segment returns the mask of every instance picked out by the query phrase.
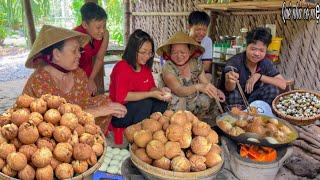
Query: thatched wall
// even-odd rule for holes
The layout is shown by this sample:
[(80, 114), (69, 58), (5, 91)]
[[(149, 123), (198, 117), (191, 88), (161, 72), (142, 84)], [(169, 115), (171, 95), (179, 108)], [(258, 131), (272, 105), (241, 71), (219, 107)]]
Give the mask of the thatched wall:
[(214, 35), (216, 39), (219, 35), (238, 34), (241, 27), (247, 27), (250, 29), (257, 26), (262, 26), (266, 24), (276, 24), (277, 28), (277, 36), (283, 37), (281, 53), (280, 57), (281, 63), (277, 66), (279, 70), (286, 78), (295, 79), (295, 88), (305, 88), (320, 91), (320, 26), (314, 21), (305, 21), (301, 20), (299, 21), (287, 20), (285, 25), (283, 22), (279, 14), (274, 14), (270, 15), (249, 15), (241, 16), (237, 15), (225, 16), (218, 16), (217, 23), (218, 24), (217, 29), (218, 34)]
[[(159, 12), (178, 13), (174, 15), (167, 15), (163, 13), (158, 15), (152, 16), (145, 15), (143, 16), (133, 15), (132, 18), (130, 32), (136, 29), (140, 28), (151, 34), (154, 39), (156, 46), (162, 43), (166, 40), (173, 34), (177, 31), (187, 31), (187, 17), (190, 12), (197, 9), (196, 4), (202, 3), (206, 3), (206, 0), (140, 0), (135, 3), (131, 1), (131, 12)], [(176, 15), (180, 13), (184, 15)]]
[[(277, 28), (277, 36), (283, 37), (281, 53), (281, 64), (277, 65), (277, 66), (280, 71), (286, 78), (295, 79), (295, 88), (305, 88), (320, 91), (320, 25), (317, 25), (315, 21), (292, 21), (288, 20), (285, 25), (282, 21), (280, 14), (270, 14), (268, 15), (219, 15), (217, 19), (216, 34), (211, 38), (216, 39), (221, 35), (238, 35), (241, 27), (246, 27), (250, 29), (257, 26), (262, 26), (266, 24), (276, 24)], [(130, 12), (160, 12), (158, 15), (148, 16), (145, 14), (141, 16), (136, 15), (131, 17), (130, 33), (135, 29), (140, 28), (151, 34), (155, 41), (156, 47), (177, 31), (186, 31), (187, 25), (187, 12), (197, 9), (195, 4), (202, 3), (206, 3), (206, 0), (140, 0), (131, 4)], [(181, 12), (182, 16), (165, 15), (161, 12)]]

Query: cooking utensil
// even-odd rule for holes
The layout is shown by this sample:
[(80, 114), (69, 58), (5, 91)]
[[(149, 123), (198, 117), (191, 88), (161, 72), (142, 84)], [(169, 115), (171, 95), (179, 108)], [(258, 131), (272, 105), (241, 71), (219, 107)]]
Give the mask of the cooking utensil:
[(272, 143), (264, 137), (261, 136), (255, 133), (247, 132), (243, 133), (238, 136), (233, 136), (226, 132), (220, 127), (218, 122), (220, 121), (224, 121), (233, 122), (233, 123), (238, 120), (237, 117), (235, 117), (229, 113), (228, 112), (218, 116), (216, 119), (217, 125), (222, 132), (228, 137), (239, 143), (250, 144), (252, 144), (264, 146), (273, 147), (275, 148), (285, 146), (289, 144), (298, 138), (298, 134), (295, 128), (289, 123), (282, 119), (259, 114), (263, 119), (273, 118), (278, 120), (278, 122), (288, 127), (292, 132), (292, 133), (286, 142), (274, 144)]

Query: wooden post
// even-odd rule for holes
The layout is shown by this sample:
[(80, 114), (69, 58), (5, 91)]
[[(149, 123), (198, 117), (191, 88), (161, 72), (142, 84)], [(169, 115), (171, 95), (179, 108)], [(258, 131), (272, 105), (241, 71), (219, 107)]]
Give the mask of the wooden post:
[[(136, 22), (135, 16), (134, 16), (131, 14), (130, 15), (129, 18), (130, 16), (130, 21), (129, 34), (133, 32), (134, 31), (136, 27), (135, 26), (135, 20)], [(128, 5), (130, 5), (129, 7), (129, 11), (130, 13), (133, 12), (136, 7), (136, 3), (131, 3)], [(128, 0), (130, 1), (132, 0)]]
[(216, 12), (211, 11), (211, 28), (210, 26), (209, 30), (210, 28), (209, 35), (211, 38), (213, 42), (214, 43), (217, 39), (216, 40), (217, 34), (217, 26), (216, 28), (217, 22), (217, 18), (218, 16)]
[(124, 20), (125, 18), (124, 23), (124, 41), (125, 39), (124, 45), (126, 45), (128, 41), (130, 33), (130, 18), (131, 14), (130, 9), (130, 4), (131, 0), (123, 0), (124, 8)]
[[(104, 65), (102, 65), (102, 67), (99, 71), (95, 78), (95, 84), (96, 82), (97, 90), (98, 94), (103, 94), (105, 90), (104, 85), (104, 73), (105, 75), (104, 69)], [(94, 58), (95, 60), (94, 61), (97, 59), (95, 58)]]
[(24, 4), (24, 10), (25, 14), (28, 27), (28, 33), (31, 45), (33, 44), (36, 38), (36, 33), (34, 23), (32, 12), (32, 10), (30, 0), (23, 0)]

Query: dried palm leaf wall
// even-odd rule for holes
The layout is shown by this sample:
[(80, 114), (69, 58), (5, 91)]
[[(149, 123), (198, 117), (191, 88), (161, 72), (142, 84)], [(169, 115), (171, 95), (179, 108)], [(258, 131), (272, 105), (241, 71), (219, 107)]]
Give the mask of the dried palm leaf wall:
[(306, 21), (302, 20), (296, 21), (292, 20), (288, 20), (284, 24), (280, 14), (258, 15), (237, 15), (223, 16), (218, 16), (216, 30), (217, 34), (214, 36), (216, 40), (221, 35), (239, 34), (240, 28), (245, 27), (252, 29), (253, 27), (262, 26), (266, 24), (276, 24), (277, 30), (277, 36), (283, 37), (280, 57), (281, 63), (276, 66), (282, 74), (288, 79), (295, 79), (295, 88), (305, 88), (313, 90), (320, 91), (320, 26), (314, 21)]
[[(131, 23), (130, 32), (134, 32), (132, 31), (139, 28), (144, 30), (150, 34), (154, 39), (156, 47), (162, 43), (166, 40), (173, 34), (178, 31), (187, 31), (187, 17), (190, 12), (197, 9), (196, 4), (202, 3), (206, 3), (206, 0), (138, 0), (135, 2), (131, 2), (131, 11), (132, 19)], [(134, 11), (139, 13), (135, 15)]]
[[(212, 35), (212, 39), (217, 39), (221, 35), (238, 35), (240, 28), (245, 27), (250, 29), (267, 24), (276, 24), (277, 28), (277, 36), (283, 37), (281, 53), (281, 63), (277, 65), (278, 70), (287, 78), (294, 79), (296, 88), (305, 88), (320, 91), (320, 25), (317, 25), (315, 21), (295, 21), (287, 20), (286, 24), (283, 23), (281, 15), (276, 13), (272, 14), (262, 14), (246, 15), (247, 14), (226, 15), (219, 15), (217, 19), (216, 34)], [(206, 0), (136, 0), (136, 2), (131, 1), (130, 14), (130, 34), (135, 29), (140, 28), (149, 33), (154, 39), (156, 47), (166, 40), (177, 31), (186, 31), (187, 27), (187, 15), (192, 11), (197, 9), (196, 5), (200, 3), (206, 3)]]

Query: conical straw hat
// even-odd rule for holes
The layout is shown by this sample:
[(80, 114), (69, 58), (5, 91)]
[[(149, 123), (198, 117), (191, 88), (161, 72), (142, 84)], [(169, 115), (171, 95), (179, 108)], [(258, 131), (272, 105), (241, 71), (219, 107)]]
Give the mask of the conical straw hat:
[(33, 58), (37, 55), (43, 50), (52, 45), (59, 42), (70, 38), (77, 37), (81, 46), (82, 47), (89, 42), (90, 38), (88, 35), (72, 30), (70, 30), (63, 28), (56, 27), (48, 25), (43, 25), (34, 43), (27, 59), (25, 65), (28, 68), (36, 68), (39, 62), (38, 61), (34, 62)]
[(170, 56), (170, 46), (174, 44), (188, 44), (190, 47), (190, 54), (194, 56), (192, 57), (197, 57), (201, 55), (205, 50), (202, 46), (191, 37), (187, 34), (183, 32), (176, 32), (171, 38), (167, 40), (167, 42), (163, 44), (157, 49), (156, 53), (160, 56), (164, 57), (166, 60), (166, 57)]

